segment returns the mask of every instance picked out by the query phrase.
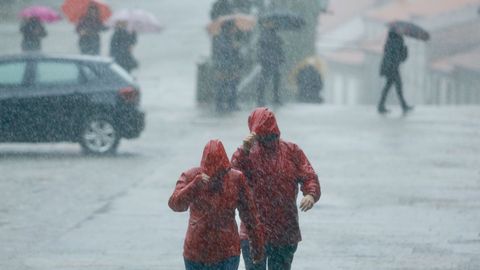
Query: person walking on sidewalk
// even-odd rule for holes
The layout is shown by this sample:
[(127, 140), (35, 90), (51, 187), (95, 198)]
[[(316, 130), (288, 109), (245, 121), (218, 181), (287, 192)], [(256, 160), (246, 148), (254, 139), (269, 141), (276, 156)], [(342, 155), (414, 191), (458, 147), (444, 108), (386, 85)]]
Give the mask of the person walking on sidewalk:
[(232, 158), (233, 167), (243, 172), (253, 193), (256, 205), (260, 215), (260, 219), (265, 228), (265, 248), (266, 252), (265, 259), (254, 265), (250, 256), (246, 226), (242, 222), (241, 227), (242, 251), (247, 270), (267, 269), (267, 263), (269, 270), (289, 270), (298, 244), (301, 240), (296, 200), (299, 186), (304, 196), (300, 204), (300, 210), (309, 211), (319, 199), (321, 192), (318, 177), (303, 151), (296, 144), (280, 139), (280, 131), (277, 124), (274, 113), (267, 108), (256, 108), (248, 118), (248, 125), (251, 133), (245, 138), (242, 146), (237, 149)]
[(232, 168), (222, 144), (219, 140), (210, 140), (204, 149), (200, 167), (193, 168), (182, 173), (177, 183), (174, 191), (168, 202), (170, 208), (178, 213), (190, 209), (190, 215), (189, 224), (184, 244), (184, 258), (186, 270), (238, 270), (240, 254), (240, 240), (237, 225), (235, 219), (235, 210), (238, 209), (241, 221), (251, 241), (249, 246), (255, 261), (261, 261), (263, 257), (264, 233), (250, 189), (243, 174), (239, 171)]
[(137, 41), (137, 36), (135, 31), (127, 31), (127, 21), (119, 21), (115, 26), (115, 30), (112, 36), (110, 46), (110, 55), (115, 61), (118, 64), (130, 73), (132, 69), (137, 68), (138, 64), (137, 60), (133, 56), (132, 52), (133, 48)]
[(96, 55), (100, 55), (100, 32), (108, 29), (104, 25), (100, 18), (100, 12), (98, 8), (95, 4), (90, 4), (86, 15), (81, 18), (76, 28), (77, 33), (79, 34), (79, 47), (82, 54)]
[(405, 61), (408, 57), (408, 49), (405, 44), (402, 36), (393, 31), (389, 31), (387, 40), (384, 49), (384, 54), (380, 70), (380, 75), (386, 77), (386, 84), (383, 89), (379, 103), (377, 108), (379, 113), (384, 114), (389, 112), (385, 106), (386, 99), (391, 86), (394, 85), (397, 92), (398, 96), (403, 112), (406, 113), (412, 110), (414, 108), (407, 104), (403, 96), (402, 81), (399, 69), (401, 63)]
[(285, 54), (283, 48), (283, 41), (278, 34), (272, 22), (268, 22), (261, 25), (261, 31), (257, 46), (257, 55), (261, 68), (261, 75), (257, 90), (257, 106), (265, 106), (265, 89), (267, 84), (271, 79), (273, 82), (273, 102), (278, 105), (281, 104), (280, 95), (279, 91), (281, 78), (280, 67), (285, 61)]
[(232, 111), (239, 110), (237, 99), (237, 89), (240, 82), (240, 74), (242, 67), (242, 60), (240, 54), (239, 45), (235, 37), (237, 29), (233, 21), (227, 21), (222, 26), (221, 33), (213, 38), (213, 62), (214, 66), (216, 91), (215, 95), (216, 107), (217, 112)]
[(21, 45), (22, 51), (26, 52), (33, 51), (41, 51), (41, 40), (48, 35), (41, 21), (36, 17), (30, 17), (25, 19), (24, 20), (20, 28), (20, 32), (22, 33), (23, 37)]

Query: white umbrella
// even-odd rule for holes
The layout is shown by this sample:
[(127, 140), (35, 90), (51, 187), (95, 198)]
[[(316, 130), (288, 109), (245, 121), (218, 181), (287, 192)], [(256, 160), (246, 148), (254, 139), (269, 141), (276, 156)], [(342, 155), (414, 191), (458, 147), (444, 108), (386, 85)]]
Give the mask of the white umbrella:
[(162, 29), (162, 27), (155, 15), (147, 11), (139, 9), (124, 9), (113, 14), (107, 22), (107, 25), (113, 27), (119, 22), (127, 22), (127, 28), (129, 31), (144, 32), (160, 32)]

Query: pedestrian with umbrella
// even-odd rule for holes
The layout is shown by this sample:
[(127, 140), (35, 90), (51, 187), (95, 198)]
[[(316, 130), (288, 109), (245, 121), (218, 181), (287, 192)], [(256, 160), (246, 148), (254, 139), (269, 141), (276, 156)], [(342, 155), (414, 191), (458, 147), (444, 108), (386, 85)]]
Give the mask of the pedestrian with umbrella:
[(85, 16), (81, 18), (76, 28), (76, 31), (79, 35), (79, 47), (82, 54), (99, 55), (100, 53), (100, 32), (108, 29), (103, 25), (103, 23), (100, 19), (99, 14), (99, 10), (95, 4), (90, 4), (87, 12)]
[(132, 52), (133, 48), (137, 41), (137, 35), (135, 31), (131, 32), (127, 30), (127, 21), (120, 21), (116, 23), (114, 32), (111, 38), (110, 47), (110, 55), (115, 61), (118, 64), (122, 67), (128, 72), (137, 67), (138, 65), (137, 60), (133, 56)]
[(70, 21), (76, 24), (76, 31), (79, 36), (79, 46), (81, 54), (100, 55), (100, 32), (107, 30), (107, 27), (103, 24), (111, 15), (110, 8), (105, 4), (99, 0), (66, 0), (62, 6), (63, 11)]
[(41, 51), (41, 40), (47, 36), (47, 32), (46, 32), (45, 28), (39, 18), (35, 17), (31, 17), (23, 20), (20, 29), (21, 34), (22, 33), (23, 37), (21, 45), (22, 51), (26, 52)]
[(237, 28), (234, 20), (227, 20), (221, 26), (221, 30), (219, 34), (213, 37), (213, 58), (215, 85), (215, 95), (216, 111), (219, 112), (239, 110), (237, 99), (237, 89), (240, 82), (240, 73), (242, 69), (243, 63), (240, 53), (240, 45), (236, 39)]
[(260, 18), (259, 22), (260, 26), (260, 36), (257, 45), (257, 57), (261, 67), (261, 74), (259, 83), (257, 89), (257, 106), (265, 106), (265, 89), (270, 80), (273, 82), (273, 100), (274, 104), (281, 105), (280, 90), (280, 84), (281, 78), (280, 67), (285, 61), (285, 53), (283, 47), (283, 41), (278, 34), (278, 31), (283, 30), (295, 30), (301, 28), (305, 23), (305, 21), (298, 17), (292, 14), (273, 13)]
[(380, 69), (380, 75), (386, 77), (386, 83), (383, 89), (377, 109), (380, 114), (385, 114), (390, 111), (385, 107), (386, 98), (390, 89), (394, 84), (404, 115), (414, 108), (406, 103), (403, 93), (403, 86), (400, 71), (400, 64), (406, 61), (408, 57), (408, 49), (404, 41), (403, 35), (409, 36), (415, 38), (425, 41), (429, 39), (429, 33), (414, 24), (401, 21), (397, 21), (390, 24), (387, 40), (384, 47), (384, 54)]
[(137, 42), (137, 33), (158, 32), (162, 30), (162, 28), (156, 17), (152, 13), (139, 9), (125, 9), (114, 13), (107, 21), (106, 25), (115, 29), (110, 42), (110, 56), (122, 67), (129, 72), (133, 69), (138, 67), (138, 63), (133, 54), (133, 47)]
[(188, 228), (184, 244), (184, 258), (186, 270), (238, 270), (240, 255), (240, 239), (235, 218), (235, 211), (238, 210), (240, 218), (251, 241), (249, 245), (253, 260), (258, 261), (263, 260), (264, 228), (260, 223), (256, 207), (249, 187), (243, 174), (239, 171), (232, 168), (221, 141), (217, 140), (210, 140), (205, 147), (200, 166), (188, 170), (182, 173), (168, 202), (169, 207), (176, 212), (184, 212), (189, 210), (190, 215)]
[(41, 40), (47, 36), (47, 32), (44, 27), (43, 23), (50, 23), (55, 22), (61, 20), (61, 16), (54, 10), (48, 7), (42, 6), (32, 6), (26, 8), (21, 11), (19, 15), (22, 19), (22, 23), (20, 28), (20, 32), (22, 33), (23, 37), (21, 46), (23, 51), (41, 51)]

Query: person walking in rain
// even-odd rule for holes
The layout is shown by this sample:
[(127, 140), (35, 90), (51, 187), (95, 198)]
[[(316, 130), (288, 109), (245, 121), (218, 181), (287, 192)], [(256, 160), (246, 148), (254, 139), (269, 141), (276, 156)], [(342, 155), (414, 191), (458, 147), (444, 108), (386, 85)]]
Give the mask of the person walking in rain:
[(236, 40), (237, 29), (233, 21), (227, 21), (222, 26), (221, 33), (213, 39), (213, 58), (215, 77), (216, 91), (215, 95), (216, 107), (217, 112), (238, 110), (239, 108), (237, 102), (237, 89), (240, 82), (240, 74), (242, 66), (242, 59), (240, 55), (239, 43)]
[(250, 189), (243, 174), (239, 171), (232, 168), (222, 144), (219, 140), (211, 140), (206, 145), (204, 149), (200, 167), (193, 168), (182, 173), (176, 185), (175, 190), (170, 198), (168, 203), (171, 209), (177, 212), (182, 212), (190, 209), (190, 215), (189, 224), (184, 244), (184, 258), (186, 270), (238, 270), (240, 254), (240, 240), (237, 225), (235, 219), (235, 210), (238, 209), (241, 220), (250, 240), (251, 255), (257, 262), (263, 259), (264, 229), (260, 222)]
[(281, 78), (280, 69), (281, 64), (285, 62), (285, 54), (283, 48), (283, 40), (279, 37), (277, 32), (273, 23), (269, 22), (264, 22), (261, 26), (261, 31), (257, 46), (257, 54), (258, 60), (261, 66), (261, 77), (257, 89), (257, 106), (265, 106), (265, 88), (268, 82), (271, 80), (273, 81), (273, 102), (278, 105), (281, 104), (279, 91)]
[(300, 210), (309, 211), (319, 199), (321, 192), (318, 177), (303, 151), (296, 144), (280, 139), (280, 131), (277, 124), (274, 113), (267, 108), (257, 108), (250, 115), (248, 119), (248, 125), (251, 133), (244, 139), (243, 146), (239, 147), (232, 158), (232, 167), (243, 172), (252, 191), (262, 224), (265, 226), (265, 248), (266, 252), (265, 259), (255, 265), (249, 255), (248, 235), (245, 234), (245, 226), (241, 225), (242, 252), (247, 270), (265, 269), (274, 270), (290, 270), (291, 266), (298, 243), (301, 239), (296, 201), (299, 185), (304, 197), (300, 204)]
[(133, 48), (137, 41), (137, 37), (136, 32), (127, 30), (127, 22), (123, 21), (119, 21), (115, 26), (115, 30), (112, 36), (110, 46), (110, 55), (115, 61), (119, 65), (129, 72), (138, 66), (137, 62), (133, 56), (132, 52)]
[(103, 24), (100, 18), (100, 13), (98, 7), (94, 4), (91, 3), (85, 16), (80, 19), (78, 24), (76, 30), (79, 35), (79, 47), (82, 54), (96, 55), (100, 55), (100, 32), (107, 29)]
[(20, 32), (22, 33), (23, 37), (21, 45), (22, 51), (26, 52), (31, 51), (41, 51), (41, 40), (48, 35), (43, 25), (40, 20), (36, 17), (30, 17), (25, 19), (24, 19), (20, 28)]
[(380, 70), (380, 75), (386, 77), (386, 84), (383, 89), (379, 103), (377, 108), (379, 113), (384, 114), (390, 112), (385, 106), (386, 99), (391, 86), (394, 85), (404, 114), (410, 111), (414, 108), (407, 104), (403, 96), (402, 81), (399, 69), (401, 63), (405, 61), (408, 57), (408, 49), (405, 44), (402, 36), (391, 30), (389, 31), (386, 43), (384, 47), (384, 54)]

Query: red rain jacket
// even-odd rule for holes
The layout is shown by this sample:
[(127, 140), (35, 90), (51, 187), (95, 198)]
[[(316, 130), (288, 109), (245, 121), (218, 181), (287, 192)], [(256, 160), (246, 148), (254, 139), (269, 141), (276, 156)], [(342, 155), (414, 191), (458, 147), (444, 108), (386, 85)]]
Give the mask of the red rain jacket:
[[(265, 227), (265, 243), (277, 246), (295, 244), (301, 240), (298, 218), (298, 212), (296, 202), (299, 184), (304, 195), (311, 194), (317, 202), (321, 193), (318, 177), (302, 150), (295, 144), (278, 139), (274, 144), (274, 148), (266, 148), (256, 141), (248, 154), (241, 148), (237, 149), (232, 158), (232, 165), (244, 173), (252, 190), (261, 221)], [(274, 134), (280, 136), (280, 132), (274, 114), (266, 108), (257, 108), (250, 116), (248, 120), (250, 131), (255, 133), (259, 136)], [(241, 239), (247, 239), (246, 228), (241, 224)]]
[[(209, 264), (218, 263), (231, 257), (240, 255), (240, 239), (235, 218), (235, 210), (238, 209), (242, 222), (246, 224), (246, 232), (251, 240), (252, 250), (252, 257), (259, 258), (263, 257), (264, 231), (259, 219), (250, 189), (243, 174), (239, 170), (232, 169), (222, 143), (216, 139), (208, 143), (205, 147), (200, 167), (193, 168), (183, 173), (178, 181), (174, 192), (169, 200), (169, 205), (172, 210), (179, 212), (190, 210), (190, 217), (184, 245), (184, 257), (191, 261)], [(202, 172), (210, 176), (210, 183), (204, 184), (201, 179)], [(223, 178), (214, 175), (224, 174)]]

